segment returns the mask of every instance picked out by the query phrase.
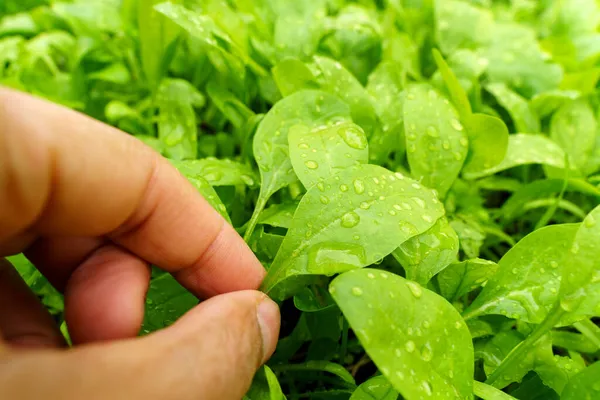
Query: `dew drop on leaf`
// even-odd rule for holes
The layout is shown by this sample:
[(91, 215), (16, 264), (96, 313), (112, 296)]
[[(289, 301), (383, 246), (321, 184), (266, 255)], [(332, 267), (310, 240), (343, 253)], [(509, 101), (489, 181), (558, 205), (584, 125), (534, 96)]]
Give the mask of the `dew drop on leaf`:
[(422, 296), (422, 289), (417, 283), (409, 281), (407, 281), (407, 285), (414, 297), (419, 298)]
[(365, 189), (365, 187), (363, 181), (359, 179), (355, 179), (353, 183), (354, 189), (357, 194), (361, 194), (364, 193)]
[(351, 211), (343, 215), (341, 219), (341, 223), (342, 227), (348, 228), (352, 228), (356, 226), (360, 221), (360, 217), (355, 212)]
[(310, 169), (317, 169), (318, 167), (318, 163), (315, 161), (310, 160), (305, 162), (305, 166)]

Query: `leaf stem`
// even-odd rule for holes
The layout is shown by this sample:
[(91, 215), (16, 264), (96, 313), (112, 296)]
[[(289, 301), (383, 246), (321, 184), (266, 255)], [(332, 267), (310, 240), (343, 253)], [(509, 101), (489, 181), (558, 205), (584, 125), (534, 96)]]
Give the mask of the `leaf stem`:
[(519, 361), (529, 349), (532, 346), (544, 335), (554, 327), (560, 320), (565, 313), (565, 312), (557, 303), (550, 311), (547, 316), (534, 330), (527, 338), (516, 346), (507, 356), (488, 378), (485, 383), (491, 385), (498, 380), (506, 370), (511, 368), (514, 363)]
[(577, 322), (572, 325), (589, 340), (594, 345), (600, 350), (600, 328), (590, 320), (587, 319)]
[(259, 217), (261, 213), (264, 209), (268, 200), (268, 196), (264, 195), (262, 187), (257, 200), (256, 205), (250, 220), (248, 221), (246, 230), (244, 235), (244, 239), (246, 243), (248, 243), (253, 232), (258, 222)]

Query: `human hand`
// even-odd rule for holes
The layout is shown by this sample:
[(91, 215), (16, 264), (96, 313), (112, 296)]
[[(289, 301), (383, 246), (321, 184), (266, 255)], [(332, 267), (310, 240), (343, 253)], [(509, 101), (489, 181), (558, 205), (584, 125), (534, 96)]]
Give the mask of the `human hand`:
[[(169, 163), (133, 137), (74, 112), (16, 92), (0, 89), (0, 258), (23, 251), (54, 286), (65, 293), (65, 316), (75, 348), (66, 350), (64, 340), (50, 316), (7, 261), (0, 259), (0, 399), (241, 399), (257, 369), (274, 351), (279, 329), (279, 312), (276, 304), (255, 289), (260, 285), (265, 271), (241, 238)], [(145, 295), (150, 280), (150, 263), (170, 272), (181, 284), (204, 301), (167, 329), (136, 339), (143, 318)]]

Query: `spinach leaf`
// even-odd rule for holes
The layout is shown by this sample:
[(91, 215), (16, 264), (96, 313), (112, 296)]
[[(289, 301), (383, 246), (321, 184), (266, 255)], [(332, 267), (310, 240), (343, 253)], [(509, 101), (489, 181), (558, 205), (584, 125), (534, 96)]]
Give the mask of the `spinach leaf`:
[(467, 294), (486, 283), (497, 271), (499, 265), (489, 260), (479, 259), (472, 259), (450, 265), (438, 275), (437, 280), (442, 295), (451, 302)]
[(398, 396), (398, 392), (394, 389), (388, 380), (382, 376), (376, 376), (363, 383), (355, 390), (349, 400), (396, 400)]
[(254, 156), (260, 169), (261, 179), (261, 189), (255, 210), (249, 226), (246, 231), (245, 238), (249, 237), (253, 229), (253, 224), (271, 196), (278, 190), (292, 183), (297, 180), (289, 155), (288, 132), (293, 126), (302, 125), (312, 128), (324, 125), (332, 125), (336, 123), (350, 120), (350, 111), (347, 105), (336, 97), (320, 91), (299, 91), (283, 99), (273, 106), (261, 122), (255, 135), (253, 143)]
[(366, 135), (361, 127), (351, 122), (341, 122), (331, 126), (319, 126), (311, 130), (304, 125), (292, 126), (289, 131), (288, 135), (290, 159), (295, 173), (306, 188), (310, 188), (319, 182), (338, 173), (345, 168), (361, 163), (368, 163), (368, 144)]
[(565, 168), (565, 152), (555, 143), (546, 137), (541, 135), (525, 134), (515, 134), (509, 136), (508, 148), (505, 157), (499, 165), (474, 172), (465, 172), (464, 176), (469, 179), (475, 179), (492, 175), (498, 172), (518, 166), (529, 164), (541, 164), (561, 169)]
[(437, 93), (433, 88), (425, 86), (419, 86), (408, 90), (404, 104), (404, 125), (409, 165), (413, 176), (427, 186), (437, 190), (441, 197), (444, 197), (458, 175), (466, 157), (469, 142), (456, 112), (449, 102)]
[(449, 224), (446, 218), (443, 217), (438, 220), (434, 226), (427, 231), (408, 240), (401, 244), (399, 248), (394, 251), (393, 255), (398, 260), (405, 270), (407, 278), (415, 281), (425, 286), (431, 278), (443, 270), (452, 263), (457, 260), (459, 248), (459, 241), (456, 233)]
[(524, 133), (537, 133), (541, 131), (539, 119), (525, 99), (510, 89), (504, 83), (494, 83), (486, 86), (486, 90), (493, 94), (498, 102), (508, 111), (511, 116), (517, 132)]
[(598, 376), (600, 373), (600, 362), (596, 362), (586, 368), (578, 374), (574, 376), (570, 382), (566, 385), (562, 394), (561, 399), (567, 400), (592, 399), (596, 396), (598, 391), (600, 391), (600, 386), (598, 383)]
[(361, 269), (347, 272), (334, 279), (330, 286), (330, 292), (339, 306), (367, 352), (390, 383), (406, 398), (432, 397), (438, 399), (472, 399), (473, 349), (467, 326), (454, 308), (443, 298), (413, 282), (393, 274), (372, 269)]
[(401, 243), (431, 228), (443, 214), (443, 208), (434, 193), (413, 180), (375, 165), (359, 165), (346, 169), (309, 189), (300, 202), (285, 239), (263, 283), (263, 290), (278, 298), (286, 297), (288, 290), (282, 287), (279, 293), (275, 290), (277, 285), (287, 278), (308, 274), (331, 275), (351, 269), (364, 267), (377, 261), (389, 254)]
[(219, 159), (212, 157), (202, 159), (194, 160), (177, 161), (173, 162), (175, 166), (182, 174), (188, 178), (196, 178), (200, 177), (206, 180), (212, 186), (241, 185), (253, 186), (257, 184), (258, 180), (253, 170), (247, 166), (228, 159)]
[(541, 323), (557, 300), (561, 282), (561, 272), (566, 262), (567, 249), (573, 241), (576, 233), (579, 228), (579, 224), (562, 224), (545, 227), (537, 230), (525, 237), (504, 255), (498, 264), (498, 269), (488, 282), (480, 294), (466, 310), (463, 315), (467, 319), (488, 314), (498, 314), (532, 323)]

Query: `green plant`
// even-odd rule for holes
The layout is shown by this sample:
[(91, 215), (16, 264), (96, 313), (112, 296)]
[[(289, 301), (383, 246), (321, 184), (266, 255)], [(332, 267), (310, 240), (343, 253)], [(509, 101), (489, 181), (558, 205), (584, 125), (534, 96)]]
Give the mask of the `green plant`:
[[(595, 0), (534, 1), (450, 0), (180, 0), (169, 2), (132, 0), (8, 1), (0, 7), (0, 84), (32, 92), (81, 111), (131, 133), (167, 157), (246, 240), (268, 272), (261, 289), (282, 303), (282, 336), (273, 359), (258, 373), (246, 399), (314, 399), (591, 399), (600, 398), (600, 133), (599, 118), (600, 7)], [(169, 276), (154, 269), (142, 334), (167, 326), (198, 302)], [(62, 299), (22, 255), (11, 258), (27, 281), (62, 323)]]

